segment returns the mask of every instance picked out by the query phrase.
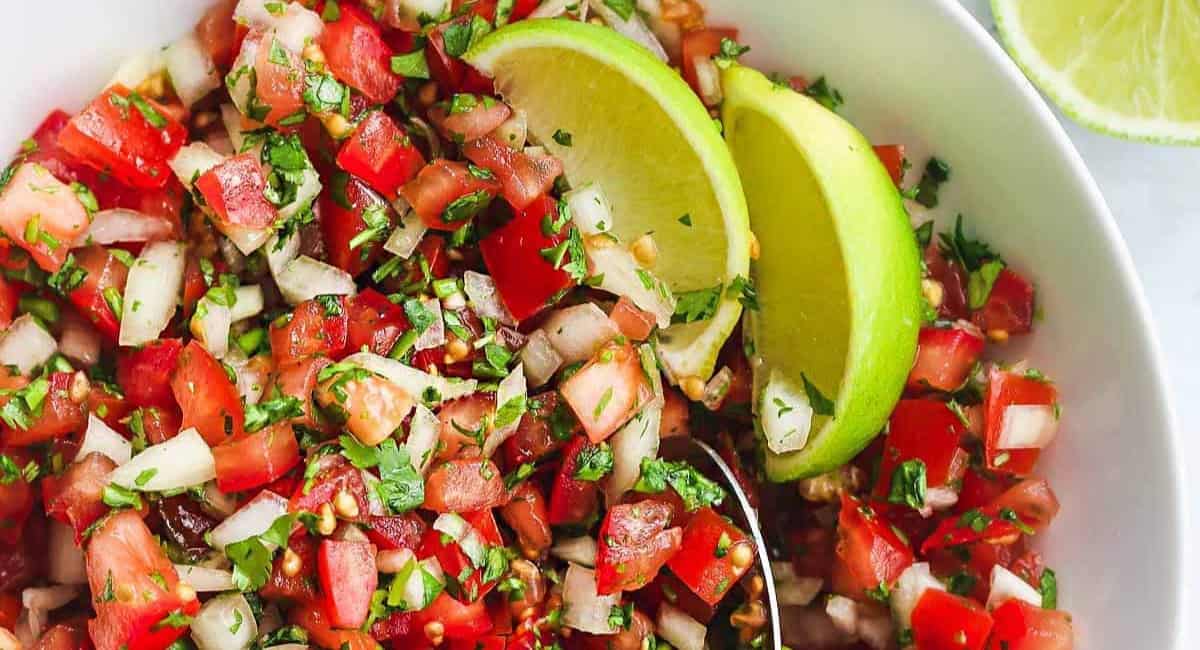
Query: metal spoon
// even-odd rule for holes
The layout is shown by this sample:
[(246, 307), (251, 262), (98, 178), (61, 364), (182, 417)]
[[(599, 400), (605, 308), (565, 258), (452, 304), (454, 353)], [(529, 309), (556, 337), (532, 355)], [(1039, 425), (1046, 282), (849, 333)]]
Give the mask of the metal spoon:
[(755, 547), (757, 569), (764, 582), (764, 604), (768, 621), (764, 629), (763, 650), (781, 650), (782, 646), (778, 604), (770, 561), (762, 535), (758, 517), (732, 471), (716, 451), (707, 444), (689, 436), (673, 436), (662, 440), (659, 452), (664, 459), (675, 461), (686, 461), (707, 477), (716, 481), (732, 496), (732, 500), (726, 500), (723, 511), (731, 517), (734, 523), (751, 536)]

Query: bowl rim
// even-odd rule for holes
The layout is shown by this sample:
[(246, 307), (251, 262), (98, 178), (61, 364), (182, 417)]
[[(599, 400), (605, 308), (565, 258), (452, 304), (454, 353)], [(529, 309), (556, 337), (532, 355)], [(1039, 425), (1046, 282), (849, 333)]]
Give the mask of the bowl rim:
[(1118, 267), (1121, 283), (1118, 290), (1132, 297), (1135, 308), (1131, 316), (1135, 321), (1139, 335), (1135, 343), (1142, 349), (1147, 360), (1151, 394), (1154, 400), (1151, 411), (1161, 416), (1170, 461), (1165, 469), (1169, 474), (1176, 527), (1173, 564), (1177, 569), (1171, 591), (1175, 606), (1170, 614), (1172, 648), (1183, 649), (1183, 620), (1186, 578), (1189, 565), (1185, 551), (1188, 518), (1183, 489), (1183, 447), (1173, 395), (1169, 388), (1165, 358), (1153, 320), (1148, 300), (1127, 245), (1114, 217), (1089, 169), (1047, 101), (1024, 74), (999, 41), (957, 0), (934, 0), (930, 5), (967, 35), (995, 68), (1003, 73), (1013, 95), (1020, 98), (1036, 119), (1043, 136), (1052, 140), (1074, 182), (1074, 189), (1086, 199), (1088, 225), (1101, 231), (1109, 254)]

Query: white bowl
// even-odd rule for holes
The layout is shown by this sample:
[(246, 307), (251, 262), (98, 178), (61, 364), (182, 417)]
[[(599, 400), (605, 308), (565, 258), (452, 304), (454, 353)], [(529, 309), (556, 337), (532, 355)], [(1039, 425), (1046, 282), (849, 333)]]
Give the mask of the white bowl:
[[(1009, 359), (1027, 358), (1058, 381), (1064, 405), (1064, 427), (1041, 467), (1061, 497), (1063, 512), (1039, 545), (1049, 565), (1059, 573), (1062, 606), (1076, 616), (1079, 650), (1180, 649), (1183, 517), (1178, 446), (1158, 350), (1148, 319), (1148, 310), (1124, 244), (1093, 180), (1041, 98), (984, 30), (953, 0), (808, 0), (707, 0), (711, 23), (738, 25), (752, 50), (745, 60), (769, 71), (827, 77), (846, 99), (844, 111), (875, 143), (904, 142), (919, 166), (931, 150), (952, 164), (953, 176), (934, 215), (943, 227), (958, 211), (966, 214), (968, 227), (993, 244), (1013, 266), (1035, 278), (1044, 317), (1034, 335), (1004, 350)], [(113, 2), (19, 2), (8, 8), (0, 54), (7, 61), (6, 100), (0, 108), (0, 145), (14, 148), (53, 106), (75, 111), (97, 91), (123, 57), (167, 42), (188, 29), (207, 4), (207, 0), (124, 0)]]

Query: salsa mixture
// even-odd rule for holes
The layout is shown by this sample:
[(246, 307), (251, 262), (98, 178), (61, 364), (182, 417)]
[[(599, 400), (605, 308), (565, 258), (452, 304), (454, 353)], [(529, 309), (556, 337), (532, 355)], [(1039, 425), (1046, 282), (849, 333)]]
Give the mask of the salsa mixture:
[[(1027, 544), (1053, 520), (1060, 505), (1035, 466), (1061, 415), (1055, 385), (1028, 364), (990, 361), (1010, 338), (1029, 334), (1035, 319), (1033, 286), (981, 241), (920, 224), (926, 317), (908, 384), (882, 435), (836, 471), (783, 484), (765, 479), (755, 413), (792, 406), (755, 401), (752, 363), (737, 332), (723, 346), (712, 378), (665, 376), (654, 346), (661, 328), (708, 319), (724, 288), (673, 294), (657, 276), (654, 233), (620, 242), (601, 188), (568, 183), (562, 162), (530, 139), (525, 120), (462, 55), (490, 32), (531, 17), (591, 21), (661, 50), (709, 108), (722, 101), (714, 70), (744, 53), (735, 29), (709, 27), (694, 0), (222, 0), (167, 49), (129, 61), (83, 111), (48, 115), (0, 176), (0, 365), (0, 649), (227, 650), (250, 648), (659, 649), (764, 648), (767, 617), (780, 615), (788, 648), (1070, 650), (1072, 620), (1058, 608), (1055, 574)], [(661, 438), (694, 435), (720, 451), (762, 520), (782, 611), (767, 612), (752, 537), (724, 516), (733, 501), (715, 479), (657, 453)], [(908, 164), (899, 145), (875, 150), (910, 205), (933, 206), (951, 168), (934, 157), (912, 187), (900, 187)], [(835, 111), (843, 99), (827, 81), (778, 80)], [(756, 308), (752, 282), (742, 277), (730, 287), (747, 310)], [(832, 400), (807, 384), (809, 408), (820, 415)], [(552, 139), (565, 148), (581, 135), (559, 130)]]

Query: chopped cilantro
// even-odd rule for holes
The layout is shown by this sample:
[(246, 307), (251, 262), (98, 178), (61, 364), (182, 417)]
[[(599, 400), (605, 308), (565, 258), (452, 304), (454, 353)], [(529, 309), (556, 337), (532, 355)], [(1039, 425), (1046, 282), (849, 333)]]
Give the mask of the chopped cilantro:
[(710, 288), (676, 293), (677, 301), (675, 311), (672, 317), (672, 323), (688, 323), (710, 319), (716, 312), (721, 296), (722, 286), (719, 284)]
[(644, 458), (641, 463), (641, 474), (633, 490), (649, 493), (661, 493), (669, 486), (674, 489), (684, 502), (685, 509), (690, 512), (704, 506), (719, 505), (725, 497), (725, 492), (718, 484), (707, 478), (685, 461), (675, 462), (651, 458)]
[(596, 482), (612, 471), (614, 458), (610, 447), (605, 441), (597, 445), (586, 444), (580, 451), (575, 460), (576, 465), (573, 476), (576, 480)]
[(819, 103), (830, 111), (837, 112), (838, 108), (844, 103), (843, 98), (839, 91), (829, 86), (825, 77), (821, 76), (814, 82), (810, 84), (804, 89), (803, 93)]
[(807, 378), (806, 374), (801, 373), (801, 377), (806, 395), (813, 410), (814, 414), (819, 415), (833, 416), (836, 408), (835, 402), (823, 395), (817, 387)]
[(934, 155), (928, 161), (918, 184), (914, 198), (916, 202), (928, 208), (934, 208), (939, 204), (938, 192), (941, 185), (949, 180), (951, 171), (949, 165)]
[(915, 510), (919, 510), (925, 507), (927, 488), (927, 476), (925, 463), (919, 459), (910, 459), (899, 464), (892, 473), (888, 502), (896, 504), (907, 505)]

